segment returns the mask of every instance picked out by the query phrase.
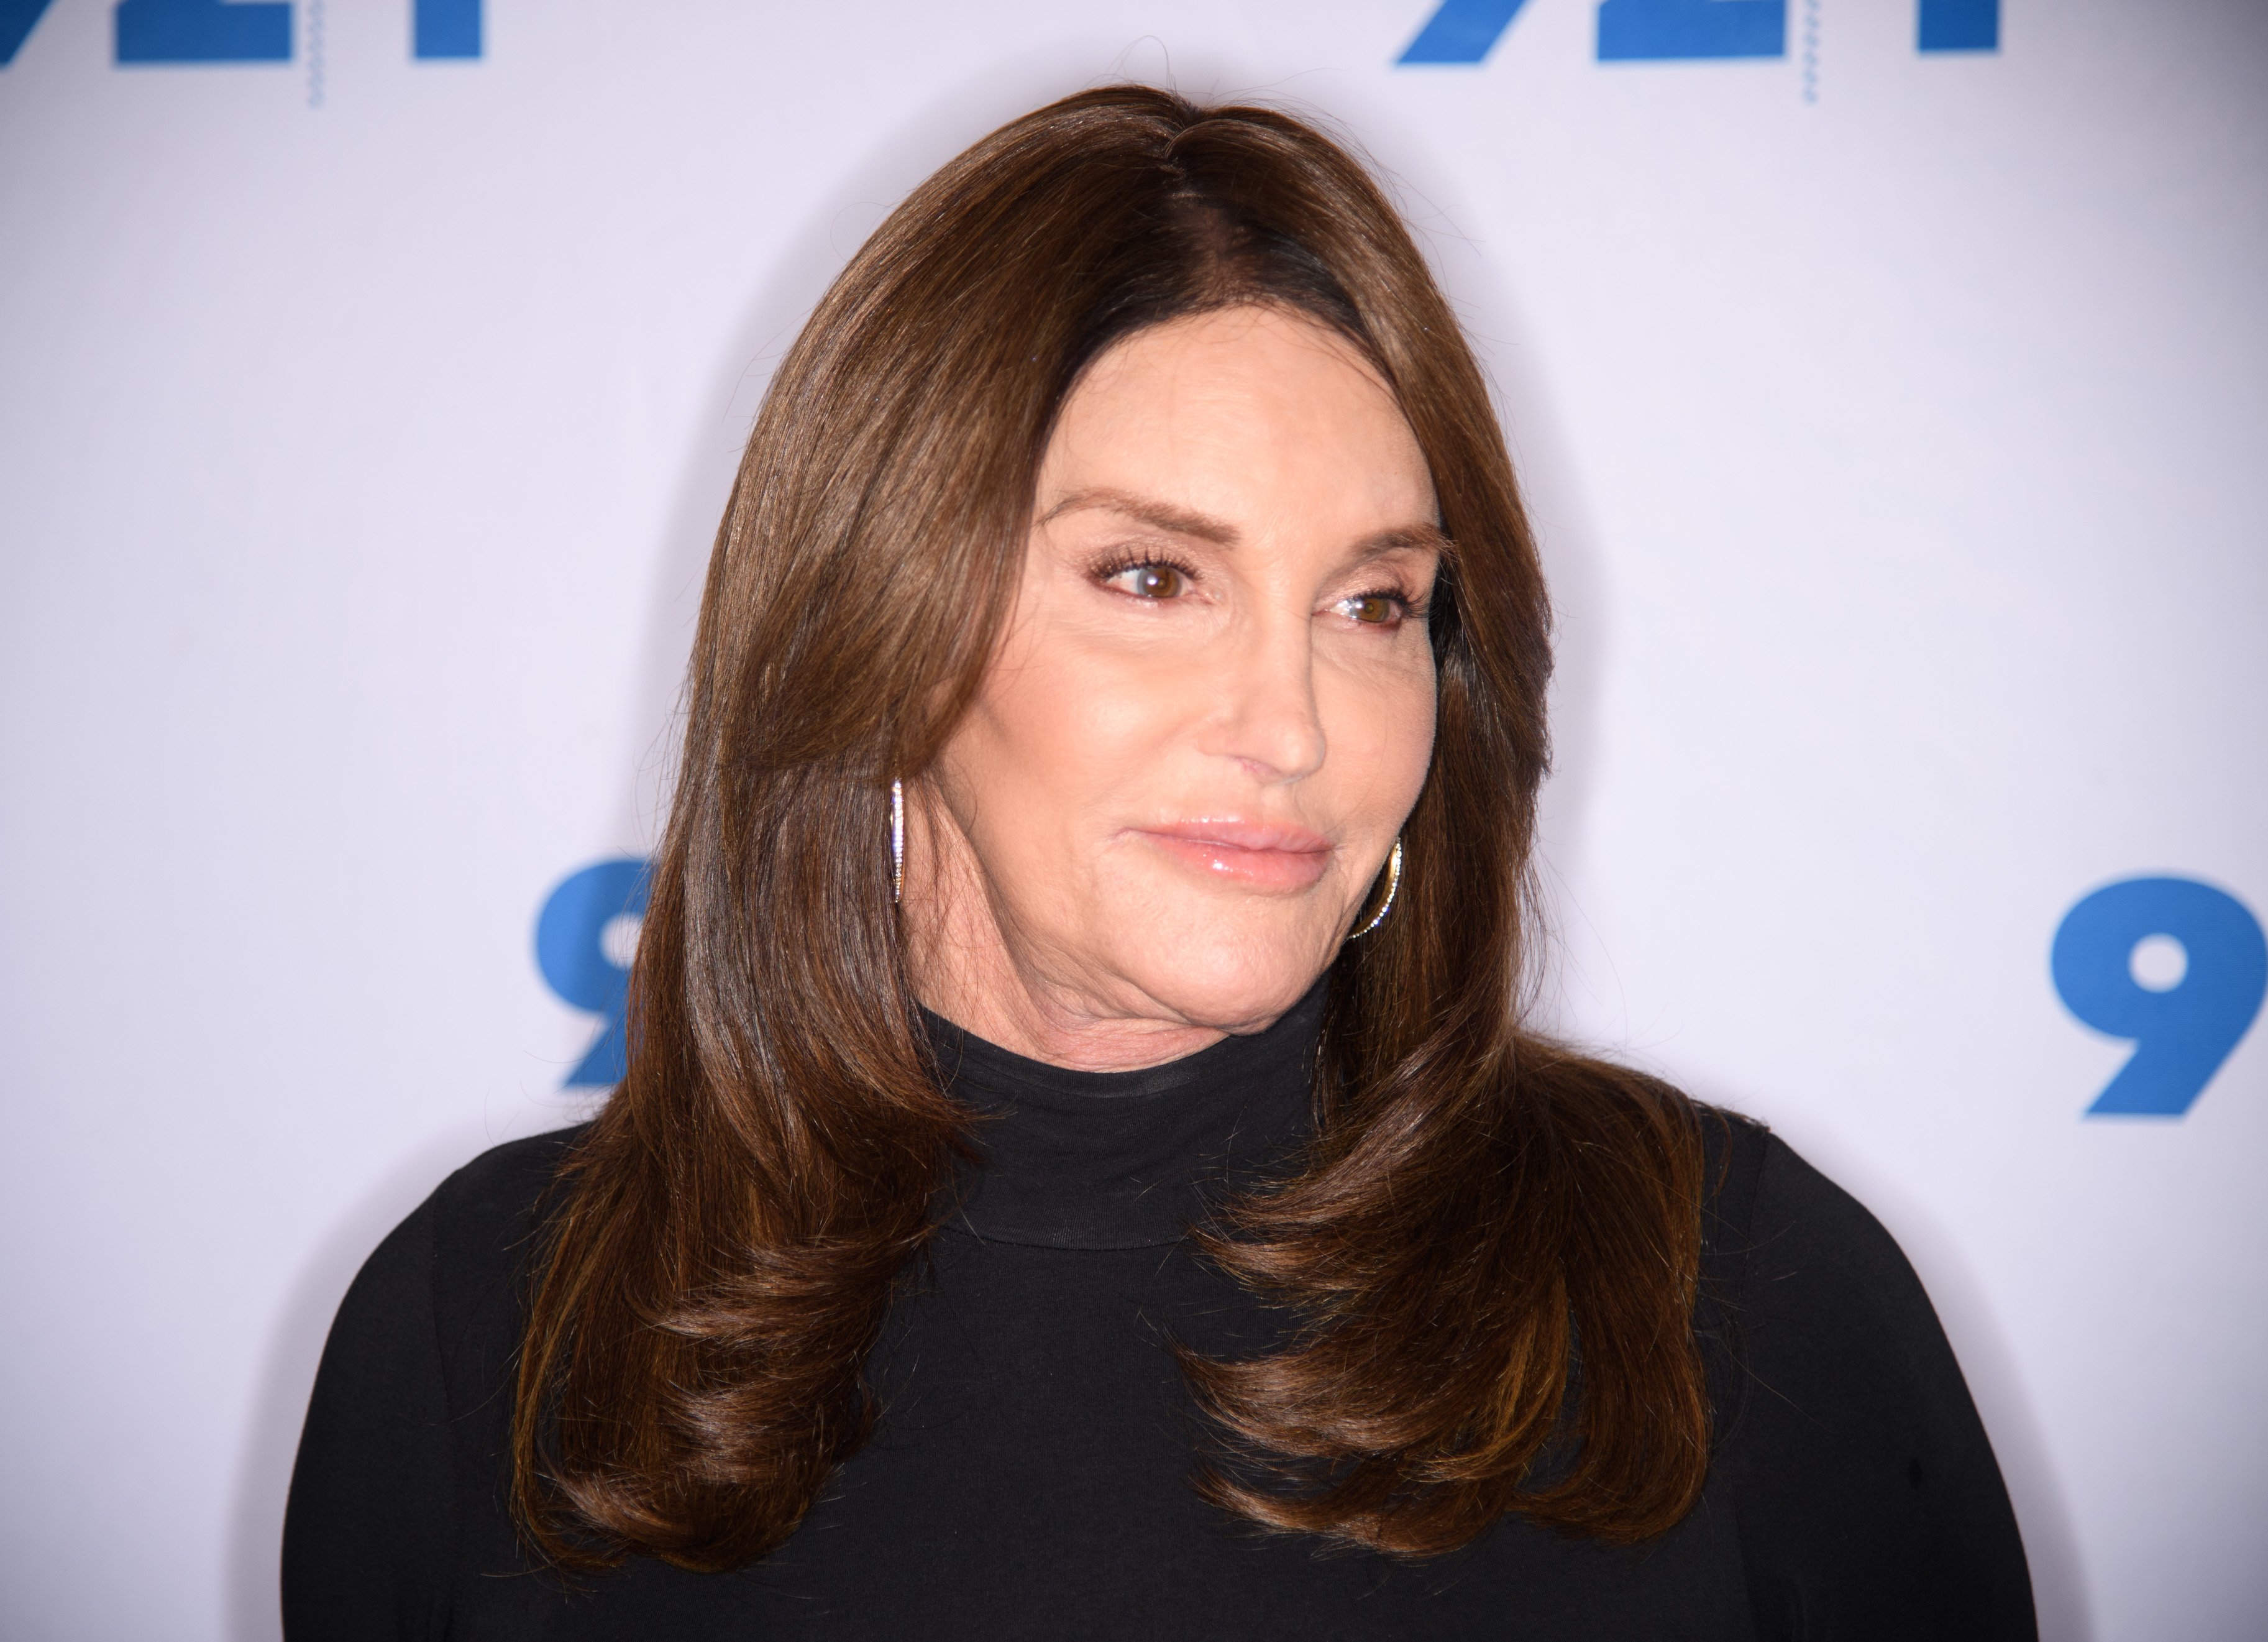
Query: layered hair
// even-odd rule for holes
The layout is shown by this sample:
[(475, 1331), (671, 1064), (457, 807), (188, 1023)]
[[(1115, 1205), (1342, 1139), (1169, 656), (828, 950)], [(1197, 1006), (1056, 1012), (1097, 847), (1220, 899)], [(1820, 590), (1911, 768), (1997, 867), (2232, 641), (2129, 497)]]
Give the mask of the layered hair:
[(690, 667), (683, 755), (631, 980), (629, 1073), (563, 1165), (539, 1241), (516, 1392), (512, 1488), (522, 1529), (539, 1553), (571, 1567), (647, 1554), (697, 1571), (740, 1566), (782, 1543), (874, 1419), (863, 1366), (902, 1272), (926, 1241), (968, 1121), (928, 1066), (887, 848), (890, 782), (929, 766), (978, 687), (1020, 574), (1039, 462), (1064, 399), (1099, 355), (1143, 328), (1234, 305), (1278, 305), (1344, 336), (1390, 386), (1429, 466), (1447, 543), (1431, 611), (1440, 702), (1432, 769), (1403, 834), (1406, 863), (1393, 917), (1335, 961), (1315, 1074), (1316, 1137), (1293, 1178), (1238, 1203), (1198, 1248), (1292, 1323), (1283, 1348), (1246, 1361), (1183, 1360), (1216, 1443), (1192, 1460), (1195, 1484), (1219, 1506), (1265, 1527), (1416, 1557), (1454, 1549), (1507, 1513), (1608, 1541), (1639, 1540), (1670, 1527), (1697, 1497), (1708, 1461), (1708, 1409), (1693, 1331), (1703, 1167), (1693, 1110), (1658, 1082), (1558, 1049), (1521, 1022), (1534, 922), (1528, 865), (1546, 741), (1550, 613), (1537, 556), (1480, 368), (1403, 223), (1362, 165), (1314, 128), (1280, 113), (1120, 86), (1070, 97), (993, 132), (924, 182), (879, 228), (827, 292), (770, 384), (713, 551)]

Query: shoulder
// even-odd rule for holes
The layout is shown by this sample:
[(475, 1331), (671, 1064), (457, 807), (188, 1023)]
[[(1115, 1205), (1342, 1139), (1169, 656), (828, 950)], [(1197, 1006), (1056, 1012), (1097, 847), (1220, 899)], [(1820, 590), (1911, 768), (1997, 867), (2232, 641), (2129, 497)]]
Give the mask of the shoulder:
[(1747, 1280), (1765, 1282), (1826, 1267), (1869, 1285), (1884, 1282), (1921, 1298), (1918, 1280), (1889, 1232), (1858, 1200), (1818, 1170), (1764, 1123), (1726, 1109), (1698, 1105), (1705, 1146), (1705, 1241), (1721, 1262), (1736, 1263)]
[(539, 1221), (543, 1201), (571, 1150), (585, 1131), (586, 1125), (542, 1133), (492, 1147), (453, 1173), (437, 1188), (421, 1211), (431, 1215), (437, 1255), (470, 1255), (525, 1238)]
[(1716, 1475), (1730, 1489), (1756, 1603), (1785, 1632), (1803, 1636), (2020, 1638), (2034, 1634), (2023, 1550), (1993, 1455), (1956, 1360), (1922, 1283), (1890, 1233), (1859, 1203), (1760, 1123), (1702, 1108), (1710, 1174), (1705, 1215), (1703, 1335), (1714, 1336), (1712, 1392), (1719, 1415)]
[(536, 1248), (546, 1204), (561, 1167), (587, 1125), (532, 1136), (490, 1149), (446, 1178), (419, 1212), (429, 1218), (433, 1304), (444, 1345), (484, 1314), (514, 1308)]
[(448, 1575), (464, 1511), (456, 1480), (465, 1452), (493, 1455), (504, 1450), (509, 1373), (518, 1328), (518, 1281), (546, 1193), (578, 1130), (537, 1136), (491, 1149), (453, 1174), (384, 1240), (361, 1269), (335, 1316), (311, 1395), (286, 1509), (281, 1595), (289, 1634), (333, 1637), (438, 1634), (446, 1619)]
[(1719, 1108), (1701, 1108), (1705, 1157), (1702, 1281), (1752, 1392), (1766, 1372), (1784, 1393), (1817, 1378), (1845, 1388), (1894, 1373), (1911, 1381), (1960, 1383), (1935, 1313), (1921, 1281), (1893, 1236), (1867, 1208), (1760, 1123)]
[(362, 1267), (342, 1306), (334, 1334), (426, 1334), (448, 1359), (469, 1335), (495, 1332), (476, 1324), (500, 1322), (517, 1296), (551, 1183), (582, 1129), (577, 1128), (537, 1135), (490, 1148), (446, 1177), (379, 1245)]
[[(1942, 1334), (1925, 1287), (1894, 1237), (1867, 1209), (1761, 1123), (1719, 1108), (1701, 1108), (1706, 1165), (1704, 1212), (1704, 1279), (1734, 1310), (1735, 1322), (1756, 1347), (1804, 1347), (1808, 1354), (1836, 1354), (1838, 1348), (1865, 1353), (1901, 1344), (1917, 1345), (1932, 1359), (1942, 1350)], [(1774, 1337), (1767, 1341), (1756, 1331), (1768, 1328)]]

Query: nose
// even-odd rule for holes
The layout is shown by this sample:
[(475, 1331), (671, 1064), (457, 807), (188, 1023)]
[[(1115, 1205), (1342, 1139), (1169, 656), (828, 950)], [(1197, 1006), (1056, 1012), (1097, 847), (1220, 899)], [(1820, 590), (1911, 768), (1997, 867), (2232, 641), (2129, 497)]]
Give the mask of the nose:
[(1328, 748), (1315, 689), (1312, 619), (1306, 610), (1273, 609), (1241, 622), (1226, 638), (1225, 656), (1212, 684), (1219, 692), (1217, 709), (1211, 717), (1205, 752), (1238, 760), (1262, 784), (1287, 784), (1314, 773), (1323, 762)]

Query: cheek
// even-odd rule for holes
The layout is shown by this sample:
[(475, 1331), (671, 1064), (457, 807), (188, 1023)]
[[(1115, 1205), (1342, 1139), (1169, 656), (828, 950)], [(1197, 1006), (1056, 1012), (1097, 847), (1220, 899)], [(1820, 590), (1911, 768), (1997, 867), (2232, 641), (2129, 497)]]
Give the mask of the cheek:
[(1320, 703), (1330, 756), (1324, 769), (1348, 821), (1363, 830), (1391, 834), (1414, 804), (1430, 767), (1435, 724), (1436, 694), (1432, 666), (1424, 664), (1383, 678), (1348, 676)]
[(990, 678), (950, 756), (977, 814), (1014, 815), (1032, 834), (1079, 832), (1085, 819), (1111, 820), (1117, 812), (1113, 802), (1157, 769), (1183, 717), (1189, 669), (1157, 666), (1145, 659), (1086, 651), (1075, 644), (1038, 643), (1019, 645)]

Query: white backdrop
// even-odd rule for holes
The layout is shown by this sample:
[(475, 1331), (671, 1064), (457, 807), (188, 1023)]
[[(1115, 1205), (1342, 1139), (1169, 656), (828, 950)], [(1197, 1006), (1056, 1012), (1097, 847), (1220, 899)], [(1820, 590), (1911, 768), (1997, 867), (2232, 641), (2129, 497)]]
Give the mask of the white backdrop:
[[(1394, 177), (1487, 356), (1543, 526), (1564, 625), (1547, 863), (1563, 941), (1553, 1005), (1587, 1038), (1771, 1121), (1893, 1227), (1931, 1285), (2004, 1461), (2051, 1638), (2228, 1638), (2267, 1631), (2268, 1027), (2252, 1031), (2182, 1116), (2086, 1116), (2130, 1047), (2083, 1027), (2058, 998), (2048, 952), (2065, 912), (2103, 883), (2171, 874), (2268, 909), (2268, 9), (2255, 0), (2006, 0), (1994, 50), (1919, 51), (1915, 0), (1619, 0), (1643, 44), (1696, 10), (1785, 26), (1778, 56), (1602, 62), (1594, 0), (1456, 1), (1439, 38), (1496, 44), (1478, 64), (1397, 65), (1435, 0), (1005, 0), (762, 7), (722, 0), (423, 0), (434, 55), (413, 57), (410, 0), (300, 0), (238, 33), (285, 62), (168, 63), (236, 24), (210, 0), (1, 2), (0, 294), (0, 1025), (3, 1028), (0, 1633), (12, 1639), (269, 1637), (276, 1538), (296, 1430), (328, 1318), (361, 1257), (447, 1170), (490, 1143), (571, 1121), (590, 1097), (561, 1087), (597, 1026), (546, 987), (532, 945), (538, 909), (571, 872), (652, 843), (670, 711), (710, 535), (767, 371), (840, 261), (918, 177), (998, 121), (1079, 85), (1128, 76), (1282, 100), (1342, 121)], [(2195, 944), (2176, 998), (2244, 991), (2242, 952)], [(1991, 4), (1933, 0), (1940, 26), (1991, 20)]]

